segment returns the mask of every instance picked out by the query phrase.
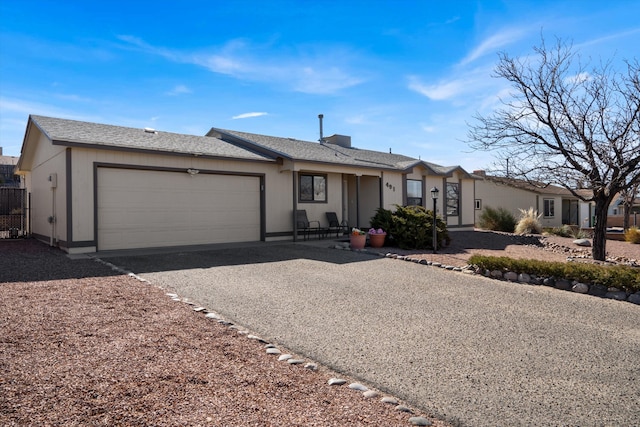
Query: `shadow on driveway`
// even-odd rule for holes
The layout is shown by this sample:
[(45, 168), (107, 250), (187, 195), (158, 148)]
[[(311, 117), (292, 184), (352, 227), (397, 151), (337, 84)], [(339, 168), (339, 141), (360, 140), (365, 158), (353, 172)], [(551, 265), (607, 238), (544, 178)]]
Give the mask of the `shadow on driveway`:
[(285, 242), (256, 242), (240, 244), (196, 246), (145, 250), (117, 251), (109, 252), (98, 252), (95, 256), (137, 274), (157, 272), (183, 270), (200, 268), (204, 269), (214, 267), (272, 263), (302, 259), (312, 260), (335, 264), (345, 264), (357, 262), (370, 261), (375, 255), (331, 248), (336, 242), (327, 241), (297, 243)]

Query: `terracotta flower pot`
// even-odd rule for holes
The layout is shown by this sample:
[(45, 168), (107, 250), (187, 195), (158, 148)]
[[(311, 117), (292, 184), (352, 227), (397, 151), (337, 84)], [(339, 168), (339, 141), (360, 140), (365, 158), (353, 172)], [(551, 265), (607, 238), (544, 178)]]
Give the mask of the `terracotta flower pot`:
[(365, 246), (366, 240), (366, 236), (365, 234), (359, 235), (355, 235), (351, 234), (350, 237), (350, 245), (351, 249), (363, 249)]
[(382, 233), (384, 234), (370, 234), (369, 237), (369, 242), (371, 247), (375, 248), (379, 248), (383, 246), (384, 246), (385, 241), (386, 237), (386, 233)]

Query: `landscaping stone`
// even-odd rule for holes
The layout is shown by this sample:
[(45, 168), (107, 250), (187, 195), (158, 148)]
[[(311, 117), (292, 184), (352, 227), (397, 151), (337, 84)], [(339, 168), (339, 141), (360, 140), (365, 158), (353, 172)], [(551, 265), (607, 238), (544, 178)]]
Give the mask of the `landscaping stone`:
[(501, 279), (503, 275), (501, 271), (497, 270), (494, 270), (490, 272), (490, 275), (492, 278)]
[(577, 293), (586, 294), (589, 292), (589, 287), (587, 284), (581, 283), (577, 282), (579, 283), (575, 283), (572, 287), (572, 291)]
[(395, 407), (395, 409), (401, 412), (412, 413), (412, 411), (411, 409), (407, 407), (402, 405), (399, 405)]
[(378, 396), (378, 394), (376, 391), (372, 390), (368, 390), (363, 393), (363, 396), (366, 398), (374, 398)]
[(423, 417), (411, 417), (410, 419), (409, 417), (409, 421), (412, 425), (419, 426), (431, 426), (432, 424), (430, 421)]
[(579, 246), (586, 247), (591, 247), (591, 243), (589, 239), (577, 239), (573, 241), (573, 243)]
[(637, 292), (637, 293), (630, 295), (627, 300), (632, 303), (636, 304), (640, 304), (640, 292)]
[(530, 275), (525, 273), (522, 273), (518, 275), (518, 281), (522, 283), (530, 283), (531, 281), (531, 277)]
[(509, 271), (504, 274), (503, 278), (508, 281), (512, 282), (517, 281), (518, 277), (518, 275), (514, 272)]
[(347, 381), (343, 379), (333, 378), (332, 378), (328, 380), (328, 385), (342, 385), (346, 383)]
[(362, 384), (358, 383), (353, 383), (348, 386), (351, 389), (365, 392), (369, 390), (367, 387)]
[(306, 363), (303, 368), (314, 371), (318, 369), (318, 368), (317, 364), (313, 363)]
[(555, 279), (553, 278), (545, 278), (543, 281), (543, 285), (545, 286), (554, 287), (555, 285)]
[(302, 359), (288, 359), (287, 362), (292, 365), (297, 365), (302, 364), (306, 361)]
[(627, 300), (627, 296), (626, 292), (622, 291), (610, 291), (605, 294), (605, 298), (613, 299), (621, 301)]
[(560, 279), (556, 281), (555, 286), (557, 289), (564, 290), (570, 290), (572, 286), (571, 287), (571, 283), (567, 280), (563, 279)]
[(597, 284), (593, 284), (590, 288), (588, 293), (595, 296), (604, 297), (608, 291), (607, 287), (603, 285)]
[(266, 351), (267, 354), (281, 354), (281, 351), (279, 349), (275, 348), (267, 348)]
[(397, 405), (398, 405), (398, 401), (394, 397), (388, 396), (386, 396), (381, 399), (382, 404), (383, 403)]
[(292, 358), (294, 356), (290, 354), (283, 354), (278, 357), (278, 361), (286, 361)]

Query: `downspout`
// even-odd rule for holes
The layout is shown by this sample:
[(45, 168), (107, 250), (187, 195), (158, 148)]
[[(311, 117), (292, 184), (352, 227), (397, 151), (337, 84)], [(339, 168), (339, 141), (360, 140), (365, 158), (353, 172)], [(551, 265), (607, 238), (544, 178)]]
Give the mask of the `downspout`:
[(56, 198), (57, 176), (55, 173), (49, 175), (48, 181), (50, 182), (50, 187), (52, 191), (52, 200), (51, 215), (48, 219), (51, 225), (50, 246), (54, 246), (54, 237), (56, 233)]
[(296, 171), (292, 171), (292, 177), (293, 199), (293, 210), (292, 214), (293, 218), (293, 242), (297, 242), (298, 231), (296, 214), (297, 208), (297, 178), (298, 174)]

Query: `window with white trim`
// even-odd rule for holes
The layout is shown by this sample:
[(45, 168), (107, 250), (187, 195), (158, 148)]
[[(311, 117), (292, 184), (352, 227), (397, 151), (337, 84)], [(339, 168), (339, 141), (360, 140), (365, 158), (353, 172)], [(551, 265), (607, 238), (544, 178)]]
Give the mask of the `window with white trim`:
[(544, 217), (547, 218), (551, 218), (555, 216), (555, 206), (554, 208), (555, 200), (553, 199), (543, 199), (544, 207)]

